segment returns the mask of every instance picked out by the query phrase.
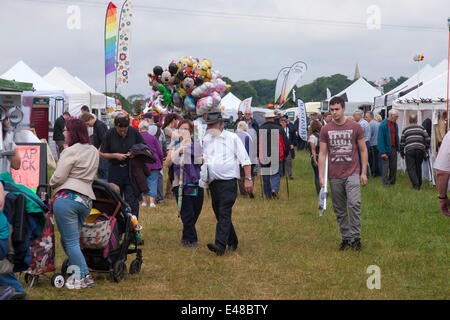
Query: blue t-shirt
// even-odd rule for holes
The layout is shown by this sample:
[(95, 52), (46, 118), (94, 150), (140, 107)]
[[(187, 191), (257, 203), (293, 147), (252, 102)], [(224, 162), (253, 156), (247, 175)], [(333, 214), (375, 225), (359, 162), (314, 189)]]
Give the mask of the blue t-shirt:
[[(6, 217), (3, 213), (3, 208), (0, 212), (0, 239), (8, 239), (10, 234), (9, 230), (10, 228), (9, 222), (8, 221)], [(3, 185), (3, 180), (4, 179), (0, 178), (0, 181)]]

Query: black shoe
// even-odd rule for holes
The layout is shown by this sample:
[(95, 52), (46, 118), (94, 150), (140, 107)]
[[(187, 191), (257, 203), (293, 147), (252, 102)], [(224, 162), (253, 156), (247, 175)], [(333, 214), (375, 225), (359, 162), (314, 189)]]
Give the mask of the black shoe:
[(137, 245), (139, 246), (143, 246), (144, 244), (144, 240), (142, 239), (137, 239)]
[(216, 244), (208, 243), (207, 246), (210, 251), (214, 252), (219, 256), (223, 255), (225, 253), (225, 249), (224, 249), (217, 245)]
[(357, 238), (353, 240), (354, 241), (350, 243), (352, 244), (350, 244), (353, 250), (360, 251), (362, 246), (359, 238)]
[(349, 246), (350, 248), (350, 242), (347, 240), (343, 240), (340, 246), (339, 250), (342, 251), (346, 250)]
[(276, 191), (272, 191), (271, 194), (273, 199), (278, 199), (278, 193)]
[(226, 250), (226, 251), (231, 252), (232, 252), (236, 251), (237, 247), (237, 244), (231, 244), (230, 246), (229, 244)]
[(290, 180), (294, 180), (294, 177), (292, 176), (289, 177)]
[(250, 193), (249, 196), (251, 199), (255, 198), (254, 194), (252, 193)]

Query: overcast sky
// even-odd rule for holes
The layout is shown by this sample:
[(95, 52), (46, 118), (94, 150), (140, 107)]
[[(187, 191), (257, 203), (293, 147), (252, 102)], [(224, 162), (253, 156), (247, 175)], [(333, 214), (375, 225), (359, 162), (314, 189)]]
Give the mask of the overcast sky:
[[(126, 96), (136, 93), (148, 94), (149, 90), (147, 74), (156, 65), (167, 66), (172, 59), (177, 60), (183, 56), (191, 56), (210, 59), (214, 68), (235, 81), (242, 80), (275, 79), (280, 69), (300, 60), (308, 64), (308, 70), (300, 84), (308, 84), (318, 77), (341, 73), (352, 79), (357, 62), (362, 76), (372, 81), (388, 76), (410, 76), (417, 71), (417, 64), (411, 60), (416, 53), (424, 53), (425, 62), (434, 66), (447, 56), (448, 36), (447, 19), (450, 15), (450, 5), (448, 0), (405, 0), (401, 1), (351, 0), (318, 0), (314, 1), (286, 0), (200, 0), (191, 1), (171, 0), (134, 0), (135, 7), (132, 31), (130, 83), (118, 90)], [(71, 74), (80, 78), (98, 91), (104, 91), (104, 29), (106, 8), (109, 0), (1, 0), (0, 22), (2, 33), (0, 56), (0, 75), (6, 71), (18, 61), (22, 60), (43, 77), (55, 66), (63, 67)], [(71, 15), (67, 10), (70, 5), (77, 5), (80, 9), (80, 29), (69, 29), (66, 24)], [(119, 8), (125, 0), (114, 0)]]

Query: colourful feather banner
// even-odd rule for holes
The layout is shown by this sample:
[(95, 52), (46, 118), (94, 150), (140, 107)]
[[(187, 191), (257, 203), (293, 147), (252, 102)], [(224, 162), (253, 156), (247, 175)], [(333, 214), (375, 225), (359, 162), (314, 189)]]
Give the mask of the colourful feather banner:
[(107, 11), (105, 25), (105, 75), (108, 75), (116, 70), (116, 57), (117, 35), (118, 26), (117, 23), (117, 8), (111, 1), (108, 6)]
[(275, 90), (275, 95), (274, 102), (275, 104), (279, 104), (283, 101), (279, 102), (283, 89), (283, 88), (285, 81), (290, 69), (289, 67), (284, 67), (286, 68), (281, 69), (277, 77), (276, 85)]
[(117, 55), (118, 55), (117, 63), (116, 78), (116, 86), (124, 85), (128, 83), (130, 68), (130, 53), (131, 27), (131, 20), (133, 16), (132, 10), (134, 6), (133, 6), (132, 2), (127, 0), (122, 7), (119, 25), (119, 42)]
[(287, 99), (290, 92), (299, 80), (303, 75), (307, 69), (307, 65), (303, 62), (299, 61), (299, 62), (294, 63), (290, 69), (285, 81), (280, 99), (281, 103), (284, 103)]

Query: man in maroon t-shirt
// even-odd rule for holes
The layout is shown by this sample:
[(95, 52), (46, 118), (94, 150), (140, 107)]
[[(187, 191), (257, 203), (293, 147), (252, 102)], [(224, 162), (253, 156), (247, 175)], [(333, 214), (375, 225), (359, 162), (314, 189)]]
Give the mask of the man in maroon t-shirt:
[[(364, 187), (367, 183), (367, 178), (366, 173), (368, 158), (368, 153), (365, 141), (364, 132), (360, 124), (348, 119), (344, 116), (345, 108), (345, 103), (343, 99), (339, 97), (335, 97), (330, 100), (329, 105), (333, 120), (321, 129), (319, 140), (320, 144), (319, 161), (319, 178), (321, 187), (325, 185), (324, 174), (326, 157), (328, 152), (328, 173), (333, 207), (337, 218), (342, 239), (342, 242), (339, 250), (345, 250), (348, 246), (356, 250), (361, 250), (360, 234), (361, 228), (361, 199), (360, 182)], [(358, 147), (361, 155), (361, 172), (359, 162)]]

